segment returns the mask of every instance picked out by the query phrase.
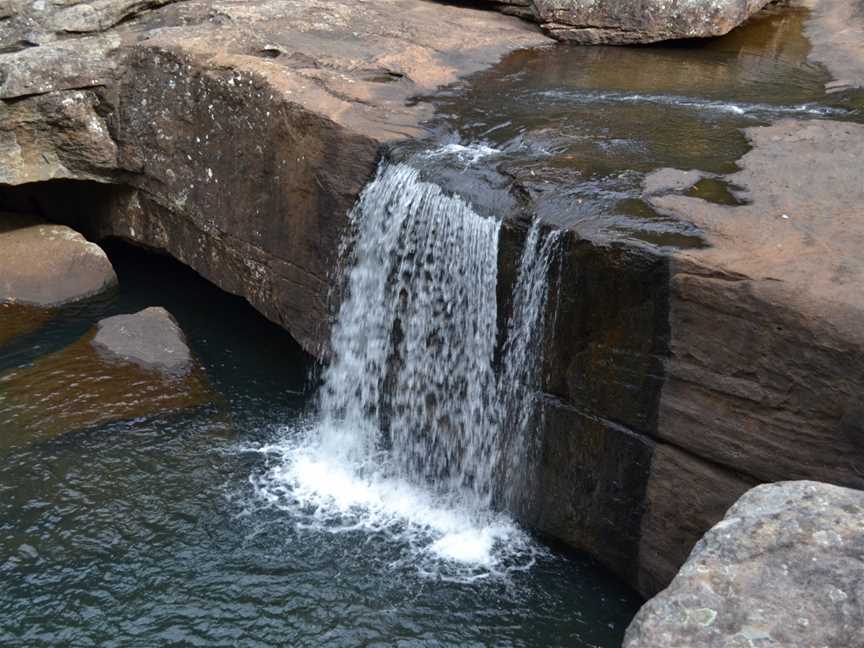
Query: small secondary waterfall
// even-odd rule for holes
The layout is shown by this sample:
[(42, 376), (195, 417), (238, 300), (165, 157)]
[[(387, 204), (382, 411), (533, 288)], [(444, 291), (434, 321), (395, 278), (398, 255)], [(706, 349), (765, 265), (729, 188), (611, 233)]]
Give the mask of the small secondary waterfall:
[(555, 230), (543, 235), (539, 222), (535, 220), (527, 236), (512, 297), (513, 305), (502, 353), (503, 365), (498, 384), (498, 403), (502, 418), (501, 441), (502, 448), (499, 458), (499, 474), (503, 476), (500, 485), (503, 502), (513, 511), (529, 505), (524, 499), (530, 495), (542, 448), (539, 435), (533, 433), (542, 427), (535, 424), (540, 414), (538, 392), (544, 340), (546, 304), (548, 296), (548, 280), (561, 232)]
[(500, 220), (479, 216), (466, 201), (423, 179), (411, 164), (383, 162), (351, 213), (354, 237), (348, 246), (344, 297), (331, 335), (332, 362), (325, 372), (316, 417), (298, 445), (294, 442), (263, 448), (284, 458), (256, 485), (267, 501), (308, 518), (308, 525), (341, 531), (361, 529), (404, 539), (414, 562), (436, 573), (426, 558), (462, 565), (459, 577), (477, 578), (496, 570), (523, 569), (540, 549), (499, 509), (519, 510), (538, 467), (539, 442), (535, 433), (538, 410), (537, 394), (549, 276), (558, 237), (535, 223), (528, 232), (513, 289), (511, 312), (496, 368), (498, 333), (498, 267)]

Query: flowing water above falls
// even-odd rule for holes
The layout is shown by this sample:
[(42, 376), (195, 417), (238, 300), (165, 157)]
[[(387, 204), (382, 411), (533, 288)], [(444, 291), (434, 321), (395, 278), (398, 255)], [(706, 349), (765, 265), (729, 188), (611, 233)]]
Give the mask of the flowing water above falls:
[(476, 580), (528, 568), (543, 551), (499, 509), (515, 507), (528, 486), (537, 448), (531, 431), (550, 265), (558, 234), (543, 234), (536, 224), (529, 232), (519, 270), (500, 372), (496, 368), (499, 220), (479, 216), (465, 201), (420, 178), (419, 170), (409, 164), (384, 162), (375, 180), (365, 190), (352, 216), (356, 234), (350, 253), (345, 295), (332, 336), (332, 361), (325, 373), (316, 416), (299, 447), (295, 441), (262, 450), (278, 456), (275, 469), (258, 484), (263, 497), (298, 514), (309, 514), (309, 524), (340, 531), (357, 526), (403, 538), (411, 548), (411, 560), (421, 572), (447, 578)]
[[(659, 168), (698, 169), (709, 174), (729, 174), (749, 148), (743, 129), (790, 118), (864, 121), (864, 93), (826, 94), (824, 85), (831, 79), (824, 69), (808, 61), (809, 44), (800, 32), (807, 11), (788, 7), (767, 10), (721, 39), (643, 47), (593, 47), (549, 48), (514, 53), (498, 66), (429, 99), (439, 111), (435, 123), (437, 136), (452, 138), (456, 145), (471, 142), (492, 151), (485, 164), (466, 171), (464, 157), (450, 156), (438, 170), (439, 182), (502, 206), (507, 201), (487, 195), (518, 190), (546, 222), (573, 229), (593, 240), (623, 240), (673, 247), (703, 246), (699, 232), (688, 224), (655, 212), (641, 197), (644, 175)], [(717, 192), (703, 184), (693, 189), (693, 195), (717, 201)]]

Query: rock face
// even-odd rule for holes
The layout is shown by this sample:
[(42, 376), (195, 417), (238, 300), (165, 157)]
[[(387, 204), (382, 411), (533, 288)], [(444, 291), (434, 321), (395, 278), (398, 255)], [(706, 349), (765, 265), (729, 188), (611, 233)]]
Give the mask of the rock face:
[(864, 489), (864, 413), (857, 397), (864, 389), (864, 267), (859, 250), (864, 249), (864, 187), (860, 180), (860, 160), (864, 159), (864, 125), (843, 122), (785, 120), (746, 131), (755, 148), (738, 162), (741, 172), (714, 179), (734, 186), (744, 205), (715, 204), (683, 194), (702, 174), (666, 171), (648, 178), (646, 199), (664, 215), (697, 225), (710, 245), (669, 254), (627, 243), (598, 242), (571, 231), (563, 252), (558, 294), (550, 296), (544, 370), (545, 416), (543, 467), (529, 524), (580, 549), (590, 552), (648, 596), (666, 587), (697, 541), (743, 493), (760, 483), (782, 480), (813, 480)]
[(160, 307), (151, 307), (134, 314), (113, 316), (99, 321), (95, 335), (92, 341), (93, 346), (109, 355), (121, 360), (168, 373), (181, 373), (190, 370), (192, 357), (181, 329), (168, 311)]
[(75, 225), (94, 237), (117, 236), (167, 252), (229, 292), (242, 295), (268, 318), (286, 327), (306, 349), (319, 353), (327, 338), (329, 275), (334, 267), (347, 212), (374, 169), (383, 143), (424, 134), (419, 124), (431, 114), (428, 105), (408, 100), (491, 64), (511, 50), (549, 42), (534, 27), (512, 17), (418, 0), (383, 0), (373, 3), (321, 0), (187, 1), (179, 3), (94, 0), (87, 2), (8, 5), (0, 35), (0, 93), (0, 185), (19, 187), (13, 198), (58, 219), (76, 202), (87, 206), (87, 216)]
[(86, 240), (83, 236), (66, 226), (49, 224), (31, 218), (0, 213), (0, 302), (13, 302), (24, 305), (44, 307), (56, 307), (97, 295), (116, 285), (117, 278), (108, 258), (99, 246)]
[(723, 648), (733, 646), (774, 646), (786, 648), (847, 648), (864, 645), (864, 492), (804, 480), (759, 486), (745, 494), (698, 544), (670, 586), (642, 608), (628, 630), (623, 648)]
[(600, 2), (594, 0), (484, 0), (506, 12), (537, 21), (546, 32), (557, 39), (582, 44), (623, 44), (646, 43), (675, 39), (719, 36), (729, 32), (772, 0), (607, 0)]

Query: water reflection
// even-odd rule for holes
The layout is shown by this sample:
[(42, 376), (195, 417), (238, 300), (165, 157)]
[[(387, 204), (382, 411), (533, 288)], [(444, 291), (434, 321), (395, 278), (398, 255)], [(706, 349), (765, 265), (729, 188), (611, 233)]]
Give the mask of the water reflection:
[(585, 237), (645, 239), (675, 247), (704, 244), (684, 224), (633, 208), (633, 201), (640, 201), (643, 176), (658, 168), (700, 169), (715, 174), (731, 173), (749, 148), (742, 129), (786, 118), (864, 119), (857, 95), (825, 95), (826, 71), (808, 62), (809, 45), (800, 30), (806, 10), (786, 8), (766, 12), (726, 37), (714, 40), (643, 47), (559, 47), (517, 52), (490, 71), (478, 75), (433, 100), (440, 113), (432, 127), (440, 134), (466, 142), (480, 142), (501, 152), (490, 164), (530, 198), (539, 215), (551, 223), (578, 229)]

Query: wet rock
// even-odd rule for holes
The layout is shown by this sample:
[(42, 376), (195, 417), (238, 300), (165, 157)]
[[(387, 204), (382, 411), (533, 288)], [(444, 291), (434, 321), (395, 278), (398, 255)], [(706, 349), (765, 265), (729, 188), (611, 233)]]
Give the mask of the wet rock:
[(864, 125), (842, 122), (783, 120), (771, 126), (747, 130), (754, 149), (738, 162), (742, 170), (726, 178), (747, 193), (749, 204), (731, 207), (680, 195), (650, 197), (657, 211), (687, 220), (702, 230), (711, 246), (702, 250), (681, 250), (671, 264), (671, 355), (661, 403), (659, 437), (707, 459), (763, 480), (810, 479), (864, 488), (864, 476), (855, 468), (858, 446), (843, 432), (840, 423), (850, 403), (856, 402), (864, 383), (864, 303), (860, 287), (864, 281), (864, 262), (860, 255), (864, 240), (861, 217), (864, 189), (860, 175), (860, 160), (864, 158)]
[[(416, 0), (384, 0), (372, 3), (324, 0), (189, 1), (178, 3), (94, 0), (72, 4), (47, 2), (41, 14), (26, 7), (0, 25), (0, 87), (0, 113), (0, 184), (15, 186), (59, 179), (95, 180), (118, 188), (75, 226), (94, 237), (116, 236), (170, 253), (225, 290), (243, 296), (264, 315), (288, 329), (307, 350), (320, 353), (327, 339), (329, 281), (350, 207), (374, 171), (383, 144), (426, 134), (420, 124), (432, 115), (430, 106), (413, 98), (490, 65), (510, 51), (550, 42), (530, 24), (495, 13)], [(61, 205), (84, 198), (63, 193), (71, 186), (53, 183), (50, 189), (35, 184), (29, 196), (53, 219), (70, 218)]]
[[(596, 240), (577, 227), (569, 234), (549, 304), (543, 373), (546, 398), (542, 471), (529, 524), (577, 548), (591, 553), (648, 597), (667, 586), (698, 540), (745, 491), (760, 483), (787, 480), (811, 480), (864, 489), (864, 430), (859, 396), (864, 390), (864, 267), (860, 252), (864, 247), (864, 187), (860, 180), (860, 160), (864, 159), (864, 125), (820, 120), (785, 120), (746, 132), (754, 148), (737, 163), (741, 171), (719, 179), (746, 193), (747, 204), (718, 204), (680, 193), (690, 174), (669, 173), (662, 190), (644, 197), (659, 213), (699, 229), (709, 246), (671, 252), (631, 243)], [(501, 250), (518, 259), (518, 250), (502, 232)]]
[[(103, 344), (94, 344), (101, 330), (95, 329), (64, 349), (39, 358), (30, 365), (17, 368), (0, 375), (0, 448), (18, 446), (50, 439), (71, 431), (134, 418), (157, 416), (201, 406), (215, 399), (202, 368), (190, 357), (181, 370), (167, 371), (165, 363), (187, 350), (181, 333), (172, 331), (174, 323), (162, 309), (146, 309), (152, 312), (147, 316), (159, 321), (142, 325), (141, 318), (126, 331), (114, 332), (120, 337), (108, 340), (114, 350), (109, 352)], [(168, 330), (154, 337), (149, 330), (150, 326)], [(135, 330), (142, 333), (137, 340), (129, 340)], [(149, 340), (152, 348), (147, 349), (143, 343)], [(172, 345), (170, 355), (163, 345)]]
[(830, 93), (856, 88), (864, 88), (864, 3), (860, 0), (799, 0), (812, 11), (806, 26), (806, 34), (812, 44), (810, 58), (826, 66), (834, 78), (825, 88)]
[(178, 373), (188, 371), (192, 361), (192, 356), (180, 327), (168, 311), (160, 307), (151, 307), (134, 314), (113, 316), (99, 321), (96, 328), (96, 333), (92, 341), (94, 347), (117, 359), (138, 364), (146, 368), (171, 373)]
[(0, 249), (4, 250), (0, 258), (0, 301), (43, 307), (56, 307), (100, 294), (117, 284), (117, 279), (109, 260), (101, 248), (65, 225), (47, 224), (26, 216), (0, 215)]
[(697, 170), (682, 171), (677, 169), (665, 168), (653, 172), (646, 176), (644, 183), (644, 192), (649, 195), (654, 194), (687, 191), (708, 174)]
[[(748, 484), (801, 478), (864, 489), (864, 457), (859, 429), (849, 426), (849, 414), (864, 386), (864, 302), (860, 288), (864, 279), (864, 264), (859, 253), (864, 245), (860, 206), (864, 201), (864, 187), (860, 180), (860, 160), (864, 158), (864, 126), (842, 122), (784, 120), (772, 126), (747, 130), (754, 149), (739, 161), (741, 170), (725, 179), (747, 192), (748, 205), (722, 205), (676, 194), (648, 198), (659, 212), (688, 221), (701, 229), (711, 246), (700, 250), (679, 250), (669, 261), (669, 354), (657, 411), (656, 439), (688, 453), (694, 475), (687, 489), (648, 483), (649, 500), (642, 523), (640, 589), (649, 593), (663, 587), (700, 535)], [(650, 479), (671, 479), (682, 470), (669, 462), (671, 455), (656, 453)], [(668, 496), (674, 491), (686, 493), (678, 499)]]
[(601, 3), (594, 0), (485, 0), (507, 13), (512, 13), (538, 22), (546, 32), (557, 39), (583, 44), (621, 44), (648, 43), (673, 39), (719, 36), (727, 33), (768, 4), (771, 0), (644, 0), (638, 3), (631, 0), (607, 0)]
[(763, 485), (750, 490), (730, 509), (724, 518), (701, 539), (669, 587), (642, 608), (626, 633), (624, 648), (712, 648), (759, 645), (792, 648), (818, 646), (841, 648), (864, 645), (864, 492), (815, 482), (802, 481)]

